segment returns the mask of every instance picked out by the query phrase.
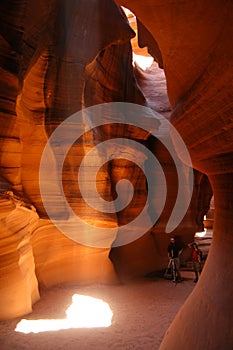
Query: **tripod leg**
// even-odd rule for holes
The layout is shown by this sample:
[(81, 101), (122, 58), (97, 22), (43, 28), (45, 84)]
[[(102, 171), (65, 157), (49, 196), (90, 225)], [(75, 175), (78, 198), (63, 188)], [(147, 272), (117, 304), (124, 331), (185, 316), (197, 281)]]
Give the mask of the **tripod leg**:
[(176, 282), (176, 269), (175, 262), (173, 259), (172, 264), (172, 270), (173, 282)]

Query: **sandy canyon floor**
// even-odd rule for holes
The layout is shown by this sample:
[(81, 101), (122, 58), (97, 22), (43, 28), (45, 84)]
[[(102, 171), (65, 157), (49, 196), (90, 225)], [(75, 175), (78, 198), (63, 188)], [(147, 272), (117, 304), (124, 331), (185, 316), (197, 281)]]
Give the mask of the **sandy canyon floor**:
[(170, 281), (159, 278), (148, 278), (138, 280), (125, 284), (111, 286), (100, 285), (69, 287), (59, 286), (46, 290), (41, 290), (41, 299), (34, 306), (32, 313), (20, 318), (0, 322), (0, 350), (72, 350), (76, 349), (83, 350), (101, 349), (146, 350), (157, 350), (168, 327), (174, 317), (195, 286), (193, 282), (193, 271), (181, 271), (185, 281), (176, 285)]

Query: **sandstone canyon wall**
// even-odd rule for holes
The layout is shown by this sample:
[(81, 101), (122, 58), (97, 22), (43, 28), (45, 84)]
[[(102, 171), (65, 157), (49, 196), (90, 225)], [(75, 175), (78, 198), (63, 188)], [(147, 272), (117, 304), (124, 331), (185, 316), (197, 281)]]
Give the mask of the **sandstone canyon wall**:
[[(200, 108), (198, 84), (193, 96), (191, 86), (206, 67), (214, 40), (224, 19), (224, 13), (216, 22), (213, 33), (207, 35), (209, 27), (205, 28), (205, 17), (209, 7), (202, 9), (201, 3), (198, 8), (203, 13), (201, 30), (206, 34), (194, 55), (192, 47), (197, 40), (191, 29), (187, 31), (182, 18), (191, 13), (178, 5), (177, 34), (174, 41), (169, 5), (157, 9), (154, 3), (147, 1), (143, 7), (136, 1), (121, 2), (137, 15), (141, 30), (138, 34), (140, 46), (148, 45), (149, 51), (164, 69), (168, 85), (169, 103), (167, 98), (165, 78), (157, 81), (154, 75), (133, 67), (131, 40), (135, 35), (123, 11), (112, 1), (39, 1), (2, 1), (0, 6), (1, 26), (0, 40), (1, 50), (0, 62), (1, 76), (0, 104), (1, 132), (0, 150), (1, 202), (0, 268), (1, 276), (1, 318), (9, 318), (30, 312), (33, 304), (39, 297), (38, 284), (46, 287), (60, 283), (114, 283), (164, 268), (167, 262), (166, 249), (168, 238), (165, 229), (176, 201), (178, 186), (174, 162), (162, 142), (144, 130), (128, 125), (105, 125), (89, 130), (89, 125), (84, 125), (87, 131), (70, 148), (63, 165), (62, 181), (63, 193), (56, 169), (61, 165), (60, 155), (69, 142), (61, 135), (62, 142), (55, 144), (51, 166), (44, 170), (48, 179), (47, 192), (54, 217), (59, 221), (68, 221), (67, 202), (75, 213), (88, 223), (92, 223), (97, 227), (118, 228), (138, 216), (149, 196), (148, 211), (155, 211), (158, 200), (156, 189), (147, 194), (147, 182), (140, 168), (128, 159), (113, 159), (99, 169), (96, 180), (100, 196), (108, 201), (116, 198), (116, 184), (124, 177), (134, 184), (134, 196), (132, 202), (118, 213), (101, 212), (88, 205), (82, 197), (77, 179), (77, 173), (83, 158), (97, 144), (112, 138), (128, 138), (148, 147), (161, 163), (165, 173), (168, 187), (166, 203), (159, 220), (141, 237), (126, 245), (116, 246), (112, 238), (112, 247), (93, 247), (93, 241), (88, 246), (69, 238), (60, 231), (48, 217), (40, 192), (40, 164), (45, 145), (55, 129), (72, 114), (85, 108), (108, 102), (128, 102), (150, 107), (170, 119), (170, 103), (173, 109), (172, 120), (187, 144), (195, 166), (193, 195), (186, 214), (183, 219), (171, 234), (179, 237), (181, 245), (188, 243), (196, 232), (203, 228), (203, 216), (207, 211), (212, 192), (206, 174), (211, 177), (211, 186), (217, 185), (215, 192), (217, 214), (220, 210), (220, 224), (216, 224), (215, 243), (199, 288), (197, 288), (197, 303), (202, 301), (199, 290), (209, 283), (209, 292), (222, 277), (221, 270), (227, 260), (227, 239), (230, 241), (230, 224), (226, 227), (222, 220), (229, 219), (230, 198), (224, 186), (229, 183), (231, 177), (230, 154), (230, 123), (224, 122), (224, 118), (219, 116), (217, 125), (209, 106), (209, 99), (213, 101), (212, 94), (224, 84), (223, 95), (214, 105), (220, 113), (217, 102), (226, 99), (225, 106), (230, 106), (227, 96), (231, 91), (224, 78), (228, 73), (217, 73), (216, 85), (212, 84), (212, 75), (207, 72), (201, 88), (203, 101)], [(94, 175), (92, 167), (85, 165), (84, 170), (84, 186), (87, 190), (92, 185)], [(224, 66), (230, 69), (229, 56), (224, 39), (219, 51), (225, 49)], [(217, 269), (211, 268), (215, 254), (222, 258)], [(102, 156), (100, 152), (95, 152), (91, 163), (98, 163)], [(219, 146), (219, 168), (214, 146), (217, 139)], [(219, 2), (215, 2), (210, 15), (218, 11)], [(179, 45), (174, 57), (170, 58), (171, 42), (173, 50)], [(218, 67), (220, 58), (217, 50), (214, 64)], [(188, 183), (187, 174), (182, 171), (185, 188)], [(226, 199), (226, 206), (222, 205), (221, 188)], [(209, 90), (209, 84), (213, 90), (206, 95), (202, 91)], [(210, 275), (217, 270), (217, 280)], [(159, 128), (156, 119), (152, 128)], [(20, 208), (15, 204), (16, 199), (22, 204)], [(228, 238), (222, 241), (224, 230)], [(196, 64), (196, 55), (202, 59)], [(134, 157), (134, 152), (128, 148), (128, 152)], [(183, 63), (187, 56), (190, 64)], [(195, 21), (196, 11), (190, 20)], [(193, 45), (184, 45), (191, 40)], [(199, 135), (204, 139), (199, 142)], [(81, 121), (78, 127), (83, 128)]]
[[(232, 293), (232, 258), (230, 250), (233, 241), (232, 230), (232, 183), (233, 177), (232, 158), (233, 134), (232, 123), (233, 119), (232, 115), (233, 109), (232, 94), (233, 90), (231, 57), (233, 52), (232, 37), (233, 28), (232, 23), (232, 2), (208, 1), (186, 2), (158, 1), (146, 1), (142, 2), (131, 0), (118, 2), (132, 11), (151, 34), (155, 40), (161, 52), (163, 65), (167, 81), (168, 95), (173, 109), (171, 117), (172, 122), (184, 139), (191, 155), (194, 167), (204, 173), (208, 175), (214, 193), (215, 209), (213, 241), (204, 271), (200, 282), (175, 319), (168, 331), (160, 349), (176, 349), (180, 348), (191, 349), (195, 341), (195, 347), (201, 349), (231, 349), (233, 344), (232, 319), (231, 297)], [(145, 38), (144, 43), (152, 44)]]

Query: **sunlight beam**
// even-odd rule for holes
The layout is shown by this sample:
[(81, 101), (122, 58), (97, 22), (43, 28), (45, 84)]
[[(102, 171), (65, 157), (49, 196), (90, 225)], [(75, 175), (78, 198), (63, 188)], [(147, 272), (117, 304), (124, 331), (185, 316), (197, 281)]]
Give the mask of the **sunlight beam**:
[(153, 62), (154, 62), (154, 58), (150, 56), (151, 57), (135, 54), (133, 51), (133, 64), (135, 64), (136, 63), (141, 69), (145, 71), (146, 69), (150, 68)]

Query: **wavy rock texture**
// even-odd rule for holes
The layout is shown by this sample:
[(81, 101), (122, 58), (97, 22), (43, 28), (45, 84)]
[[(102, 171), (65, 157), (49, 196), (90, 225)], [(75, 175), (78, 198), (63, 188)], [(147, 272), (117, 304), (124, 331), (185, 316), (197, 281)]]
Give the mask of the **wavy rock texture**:
[(0, 195), (0, 227), (1, 231), (0, 246), (0, 257), (1, 261), (0, 270), (0, 288), (1, 292), (0, 305), (1, 312), (0, 317), (2, 319), (19, 316), (28, 312), (32, 311), (32, 305), (39, 299), (38, 282), (35, 273), (35, 268), (34, 257), (31, 242), (31, 234), (39, 219), (35, 209), (14, 196), (12, 192), (7, 192)]
[(208, 259), (200, 282), (175, 319), (168, 331), (161, 345), (161, 349), (192, 348), (194, 340), (197, 348), (206, 349), (232, 349), (233, 339), (231, 322), (232, 318), (231, 298), (232, 292), (232, 260), (231, 246), (233, 242), (232, 227), (232, 213), (233, 201), (232, 190), (233, 170), (232, 166), (233, 114), (233, 104), (232, 100), (233, 86), (231, 77), (233, 72), (232, 63), (233, 46), (231, 38), (233, 33), (232, 19), (232, 2), (227, 0), (224, 4), (220, 1), (208, 2), (199, 1), (195, 2), (147, 1), (141, 3), (135, 0), (118, 1), (128, 8), (135, 14), (151, 34), (157, 43), (161, 52), (167, 82), (168, 94), (173, 110), (171, 117), (174, 125), (182, 136), (189, 150), (195, 168), (206, 174), (209, 178), (215, 199), (214, 237)]
[[(83, 200), (77, 176), (83, 158), (98, 143), (116, 137), (125, 137), (147, 146), (158, 158), (166, 172), (168, 185), (168, 197), (159, 221), (142, 237), (131, 243), (120, 247), (107, 248), (87, 246), (77, 240), (78, 235), (83, 233), (79, 226), (74, 226), (74, 240), (67, 237), (49, 220), (40, 191), (41, 159), (46, 143), (55, 129), (72, 114), (84, 108), (105, 102), (130, 102), (148, 106), (170, 118), (170, 102), (174, 106), (189, 87), (191, 79), (197, 76), (192, 67), (181, 77), (177, 88), (168, 62), (167, 43), (163, 44), (162, 33), (157, 37), (146, 20), (150, 21), (150, 16), (144, 17), (139, 5), (138, 16), (142, 33), (138, 35), (140, 47), (150, 42), (150, 51), (158, 61), (160, 66), (164, 66), (168, 83), (169, 103), (166, 92), (166, 82), (164, 76), (160, 76), (155, 65), (146, 72), (132, 66), (132, 52), (130, 41), (134, 34), (122, 10), (111, 0), (89, 2), (85, 0), (73, 1), (33, 1), (29, 3), (24, 1), (2, 1), (0, 7), (1, 25), (0, 40), (1, 49), (0, 62), (1, 75), (0, 102), (0, 118), (1, 122), (0, 139), (0, 183), (2, 192), (12, 191), (36, 208), (37, 213), (20, 208), (4, 197), (0, 209), (2, 214), (1, 243), (2, 269), (0, 289), (2, 306), (0, 317), (7, 318), (30, 312), (32, 305), (39, 297), (37, 283), (46, 287), (60, 283), (83, 284), (96, 282), (111, 283), (146, 274), (164, 267), (167, 263), (166, 250), (168, 238), (164, 231), (175, 202), (178, 186), (173, 162), (162, 145), (147, 131), (130, 126), (102, 126), (88, 132), (90, 122), (83, 125), (83, 120), (77, 125), (77, 130), (87, 130), (71, 147), (69, 137), (61, 132), (59, 141), (54, 144), (44, 171), (44, 182), (52, 216), (60, 223), (70, 219), (67, 202), (74, 212), (87, 223), (106, 228), (117, 228), (138, 216), (145, 204), (147, 193), (147, 183), (142, 171), (132, 162), (126, 159), (116, 159), (102, 165), (99, 170), (95, 182), (93, 166), (85, 164), (83, 185), (91, 200), (93, 182), (102, 197), (108, 201), (116, 198), (116, 184), (124, 177), (133, 183), (135, 192), (131, 204), (117, 213), (107, 213), (94, 209)], [(173, 233), (179, 237), (181, 245), (189, 242), (202, 224), (202, 219), (207, 210), (211, 190), (207, 179), (201, 190), (203, 175), (196, 171), (195, 176), (195, 187), (191, 203), (183, 220)], [(160, 198), (154, 188), (149, 194), (148, 215), (157, 208)], [(100, 152), (94, 152), (90, 164), (95, 165), (103, 158)], [(61, 177), (57, 171), (62, 164), (62, 152), (69, 146), (69, 150), (64, 162)], [(187, 174), (183, 171), (183, 186), (188, 187)], [(121, 199), (127, 196), (128, 188), (124, 186)], [(115, 235), (110, 243), (118, 243), (119, 236)], [(146, 160), (140, 155), (141, 165), (146, 166)], [(155, 122), (152, 129), (157, 130), (159, 123)], [(135, 157), (132, 147), (128, 152)], [(165, 30), (173, 26), (168, 23)], [(181, 126), (178, 131), (183, 135)], [(10, 279), (6, 290), (6, 281)], [(135, 21), (132, 26), (136, 30)], [(136, 48), (135, 40), (132, 45)]]
[(109, 283), (114, 284), (119, 282), (113, 270), (113, 266), (108, 258), (109, 249), (101, 249), (88, 247), (77, 243), (68, 238), (59, 231), (52, 223), (47, 220), (40, 219), (40, 221), (33, 233), (31, 239), (35, 263), (36, 276), (40, 285), (47, 288), (57, 284), (81, 284), (79, 285), (94, 283)]

